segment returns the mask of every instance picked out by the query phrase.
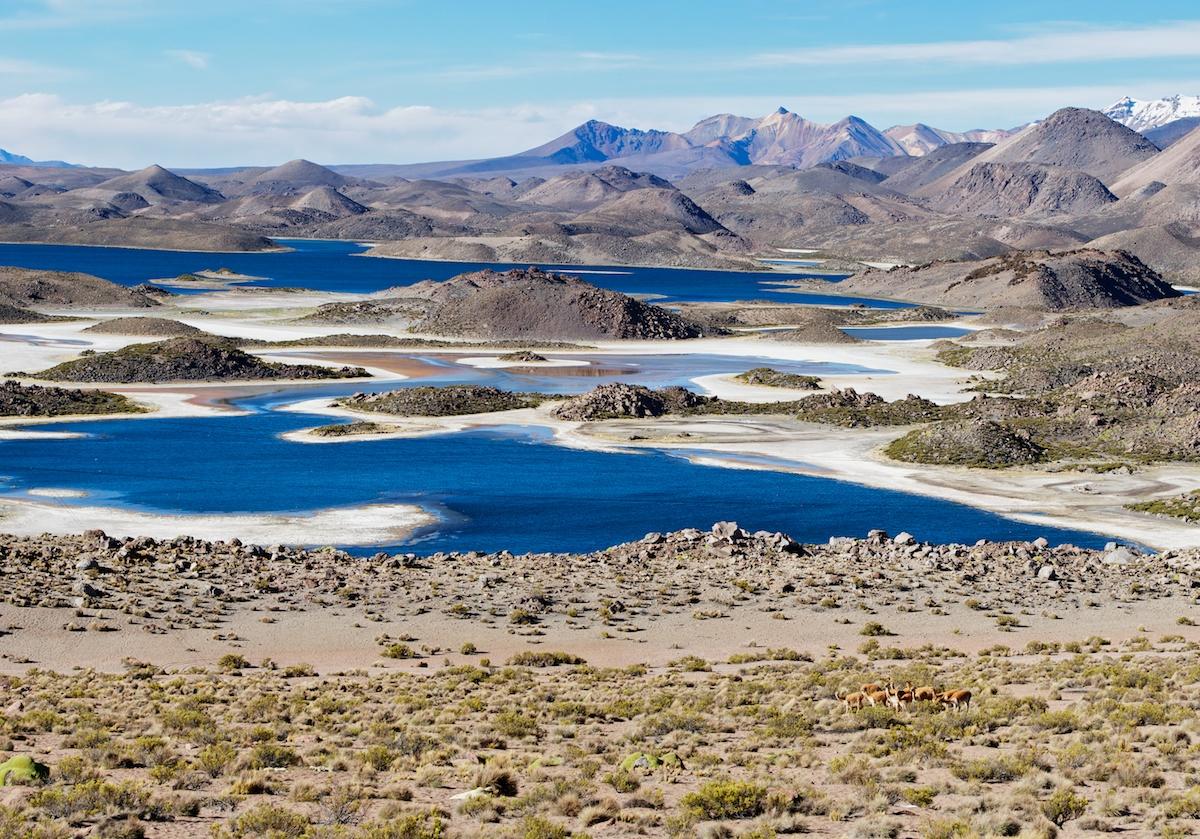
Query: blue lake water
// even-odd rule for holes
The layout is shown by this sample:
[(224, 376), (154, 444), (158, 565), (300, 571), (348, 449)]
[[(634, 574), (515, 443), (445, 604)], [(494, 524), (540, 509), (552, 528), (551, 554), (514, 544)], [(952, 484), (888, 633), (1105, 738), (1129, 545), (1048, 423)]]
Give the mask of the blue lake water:
[(668, 453), (617, 454), (585, 451), (554, 445), (537, 429), (502, 428), (416, 438), (315, 445), (283, 441), (281, 433), (326, 422), (328, 418), (265, 410), (248, 416), (68, 423), (40, 428), (85, 433), (81, 439), (3, 441), (0, 447), (8, 494), (45, 486), (78, 488), (91, 494), (79, 503), (113, 504), (151, 512), (216, 513), (298, 511), (374, 503), (416, 503), (438, 514), (442, 523), (407, 546), (419, 551), (460, 550), (566, 551), (594, 549), (656, 531), (709, 526), (715, 521), (733, 519), (750, 529), (782, 530), (804, 541), (822, 542), (834, 535), (862, 535), (876, 527), (910, 531), (926, 541), (972, 542), (978, 539), (1032, 539), (1041, 534), (1052, 541), (1097, 546), (1108, 540), (1097, 535), (1019, 523), (966, 506), (929, 498), (787, 473), (702, 466)]
[(873, 327), (844, 327), (843, 331), (850, 335), (864, 340), (885, 341), (924, 340), (957, 338), (970, 333), (972, 330), (967, 328), (936, 324), (934, 325), (916, 325)]
[[(89, 273), (127, 286), (222, 266), (243, 274), (267, 279), (246, 285), (301, 288), (346, 293), (370, 293), (429, 279), (444, 280), (461, 273), (490, 267), (501, 271), (520, 265), (389, 259), (356, 256), (367, 248), (348, 241), (278, 240), (294, 250), (282, 253), (204, 253), (61, 245), (0, 244), (0, 265)], [(744, 272), (635, 267), (542, 265), (546, 268), (576, 275), (595, 285), (633, 295), (657, 295), (660, 302), (758, 300), (835, 305), (859, 303), (881, 308), (903, 308), (911, 304), (814, 293), (792, 293), (772, 284), (787, 278), (802, 278), (807, 275), (770, 272)]]
[[(441, 523), (406, 546), (418, 550), (587, 550), (661, 531), (733, 519), (750, 529), (782, 530), (801, 540), (819, 542), (836, 535), (862, 535), (874, 527), (910, 531), (922, 539), (941, 542), (1045, 537), (1053, 541), (1099, 547), (1107, 536), (1025, 524), (951, 502), (784, 472), (696, 465), (678, 452), (601, 453), (556, 446), (544, 430), (509, 427), (417, 438), (311, 445), (283, 440), (283, 433), (329, 422), (327, 417), (278, 411), (279, 405), (301, 399), (397, 387), (389, 383), (330, 383), (258, 393), (236, 401), (249, 415), (169, 419), (109, 420), (39, 426), (85, 435), (74, 440), (0, 440), (0, 493), (17, 496), (45, 487), (82, 490), (88, 497), (62, 500), (61, 504), (112, 505), (163, 513), (229, 513), (294, 512), (377, 503), (416, 503), (437, 514)], [(42, 245), (0, 245), (0, 264), (86, 272), (128, 285), (221, 266), (267, 279), (261, 284), (362, 293), (487, 267), (479, 264), (374, 259), (354, 256), (361, 248), (346, 242), (288, 242), (295, 251), (278, 254), (216, 254)], [(587, 390), (602, 381), (631, 381), (656, 387), (686, 383), (699, 374), (739, 372), (763, 364), (796, 374), (888, 373), (854, 366), (719, 356), (623, 356), (550, 353), (593, 362), (588, 368), (476, 370), (443, 355), (419, 356), (431, 374), (399, 385), (468, 382), (565, 394)], [(602, 267), (565, 269), (603, 286), (628, 293), (658, 295), (666, 301), (758, 299), (847, 304), (852, 298), (779, 291), (780, 274)], [(742, 457), (745, 465), (770, 466), (769, 459)], [(946, 329), (914, 325), (910, 330)]]
[[(801, 540), (819, 542), (835, 535), (862, 535), (875, 527), (909, 531), (926, 540), (944, 542), (1045, 537), (1052, 541), (1098, 546), (1108, 539), (1094, 534), (1024, 524), (966, 506), (935, 499), (791, 473), (705, 466), (666, 451), (620, 454), (585, 451), (555, 445), (545, 430), (507, 427), (425, 437), (313, 445), (282, 440), (285, 432), (327, 423), (330, 418), (274, 410), (297, 399), (345, 394), (364, 385), (329, 383), (301, 389), (291, 387), (236, 400), (250, 415), (60, 423), (38, 429), (82, 433), (81, 439), (0, 441), (0, 492), (22, 497), (29, 489), (49, 487), (83, 490), (89, 495), (60, 503), (115, 505), (150, 512), (179, 513), (292, 512), (376, 503), (416, 503), (438, 515), (440, 524), (406, 545), (385, 546), (389, 549), (555, 551), (594, 549), (656, 531), (709, 526), (715, 521), (733, 519), (750, 529), (782, 530)], [(660, 385), (684, 383), (697, 373), (744, 370), (763, 360), (703, 357), (598, 358), (606, 366), (600, 377)], [(559, 392), (579, 392), (596, 384), (597, 378), (551, 371), (475, 370), (429, 355), (433, 376), (409, 381), (409, 385), (466, 381)], [(830, 365), (772, 362), (791, 372), (830, 373)], [(768, 465), (769, 459), (739, 458), (747, 464)]]

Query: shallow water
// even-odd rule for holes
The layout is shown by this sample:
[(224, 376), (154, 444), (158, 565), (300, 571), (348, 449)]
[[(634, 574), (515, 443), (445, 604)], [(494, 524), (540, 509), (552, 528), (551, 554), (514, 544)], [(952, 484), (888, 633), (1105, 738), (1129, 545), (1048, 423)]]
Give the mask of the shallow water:
[[(444, 280), (461, 273), (490, 267), (501, 271), (521, 265), (390, 259), (355, 256), (367, 248), (351, 242), (279, 239), (294, 250), (284, 253), (200, 253), (121, 248), (26, 244), (0, 244), (0, 265), (89, 273), (125, 285), (176, 277), (182, 274), (225, 267), (244, 275), (267, 278), (244, 286), (294, 287), (333, 292), (370, 293), (427, 279)], [(654, 295), (655, 302), (758, 300), (836, 305), (863, 304), (881, 308), (903, 308), (910, 304), (822, 294), (783, 292), (777, 284), (781, 278), (799, 279), (807, 275), (770, 272), (739, 272), (657, 268), (598, 266), (546, 266), (540, 266), (580, 276), (595, 285), (633, 295)], [(182, 288), (183, 293), (199, 293), (206, 290)]]
[(973, 330), (967, 328), (944, 325), (906, 325), (904, 326), (851, 327), (843, 327), (843, 331), (850, 335), (865, 340), (882, 341), (926, 340), (955, 338), (968, 334)]
[[(409, 381), (322, 385), (309, 392), (314, 395), (341, 394), (349, 391), (390, 390), (399, 386), (461, 384), (484, 385), (511, 391), (533, 391), (555, 394), (578, 394), (608, 382), (626, 382), (650, 387), (685, 386), (696, 389), (691, 380), (701, 375), (741, 373), (756, 367), (769, 366), (782, 372), (819, 376), (865, 374), (886, 375), (894, 371), (851, 364), (828, 362), (792, 361), (762, 357), (709, 354), (660, 355), (591, 354), (584, 352), (541, 352), (549, 360), (575, 360), (587, 362), (587, 366), (479, 368), (459, 363), (460, 354), (376, 354), (367, 351), (354, 353), (354, 363), (369, 365), (376, 355), (381, 359), (412, 359), (425, 367), (420, 377)], [(312, 353), (297, 352), (272, 353), (272, 357), (290, 355), (312, 357)], [(279, 396), (276, 401), (296, 401), (294, 396)], [(325, 358), (345, 357), (331, 353)]]

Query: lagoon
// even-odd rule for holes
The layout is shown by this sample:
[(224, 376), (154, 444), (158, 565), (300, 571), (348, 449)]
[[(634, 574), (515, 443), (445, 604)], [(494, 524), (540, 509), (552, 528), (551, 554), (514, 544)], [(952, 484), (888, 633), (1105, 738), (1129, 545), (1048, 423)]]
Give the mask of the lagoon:
[[(520, 266), (508, 264), (452, 262), (363, 257), (367, 246), (345, 241), (279, 239), (292, 251), (273, 253), (213, 253), (49, 244), (0, 244), (0, 265), (89, 273), (127, 286), (175, 277), (182, 274), (225, 267), (237, 273), (267, 279), (245, 283), (247, 287), (288, 287), (364, 295), (429, 279), (443, 280), (462, 273), (490, 268), (501, 271)], [(699, 302), (753, 300), (830, 305), (861, 304), (879, 308), (907, 308), (910, 304), (866, 298), (782, 290), (780, 279), (801, 279), (814, 275), (640, 267), (543, 265), (545, 269), (575, 275), (592, 284), (631, 295), (647, 296), (656, 302)]]
[[(382, 547), (430, 552), (441, 550), (575, 551), (596, 549), (654, 531), (710, 526), (714, 521), (734, 519), (749, 529), (782, 530), (803, 541), (822, 542), (834, 536), (863, 536), (871, 529), (907, 530), (925, 541), (972, 543), (978, 539), (1046, 539), (1096, 547), (1109, 539), (1095, 534), (1017, 522), (978, 509), (933, 498), (761, 468), (729, 468), (692, 463), (687, 452), (659, 450), (624, 453), (588, 451), (556, 445), (546, 429), (508, 426), (455, 433), (314, 445), (283, 439), (285, 433), (329, 422), (329, 417), (277, 410), (284, 404), (319, 395), (332, 396), (362, 387), (361, 383), (286, 389), (236, 400), (233, 404), (249, 414), (184, 418), (123, 419), (41, 425), (37, 430), (73, 432), (82, 436), (65, 439), (17, 439), (0, 441), (0, 494), (18, 498), (46, 489), (78, 491), (54, 503), (115, 506), (156, 513), (260, 513), (305, 511), (380, 503), (415, 503), (436, 515), (439, 523), (407, 543)], [(536, 386), (572, 392), (590, 387), (596, 379), (534, 374)], [(436, 380), (497, 381), (492, 377), (525, 376), (511, 371), (464, 371), (456, 364)], [(655, 384), (678, 383), (685, 373), (641, 362), (646, 377), (623, 377)], [(349, 549), (368, 553), (380, 547), (345, 545)]]

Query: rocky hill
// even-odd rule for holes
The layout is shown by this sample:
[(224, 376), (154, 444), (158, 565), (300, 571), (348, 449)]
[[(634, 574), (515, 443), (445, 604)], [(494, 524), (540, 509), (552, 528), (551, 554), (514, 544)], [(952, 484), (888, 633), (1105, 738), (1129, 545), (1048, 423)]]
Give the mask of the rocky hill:
[(90, 333), (133, 336), (172, 337), (197, 336), (207, 334), (201, 329), (172, 319), (153, 317), (118, 317), (102, 321), (83, 330)]
[(319, 186), (303, 195), (290, 204), (291, 208), (299, 210), (310, 210), (337, 218), (360, 215), (369, 212), (368, 208), (356, 202), (329, 186)]
[(50, 322), (61, 319), (56, 317), (42, 314), (31, 310), (22, 308), (5, 303), (0, 303), (0, 324), (21, 324)]
[(1153, 184), (1175, 185), (1184, 184), (1200, 184), (1200, 128), (1188, 134), (1157, 155), (1127, 170), (1113, 185), (1113, 191), (1123, 197), (1130, 195)]
[(89, 383), (154, 383), (186, 381), (331, 379), (369, 376), (365, 369), (352, 367), (332, 368), (313, 365), (296, 365), (268, 362), (237, 348), (235, 343), (226, 339), (183, 337), (154, 343), (134, 344), (112, 352), (84, 355), (76, 360), (66, 362), (32, 376), (45, 380)]
[(553, 397), (538, 393), (503, 391), (490, 386), (452, 385), (446, 386), (409, 387), (378, 394), (356, 394), (339, 401), (343, 406), (355, 410), (381, 413), (399, 416), (456, 416), (514, 410), (536, 406)]
[(91, 188), (97, 191), (118, 194), (125, 193), (137, 195), (145, 201), (148, 206), (166, 201), (183, 202), (217, 203), (224, 197), (217, 191), (178, 175), (158, 165), (153, 165), (139, 171), (104, 181)]
[(1178, 292), (1137, 258), (1126, 252), (1083, 249), (1061, 253), (1021, 252), (980, 261), (934, 263), (917, 267), (865, 271), (839, 283), (838, 292), (892, 297), (944, 306), (979, 308), (1014, 306), (1053, 311), (1122, 307), (1179, 296)]
[(38, 270), (0, 266), (0, 303), (19, 308), (38, 307), (67, 308), (145, 308), (159, 305), (170, 293), (155, 288), (143, 286), (128, 288), (88, 274)]
[(0, 417), (15, 417), (63, 416), (139, 412), (143, 409), (125, 396), (96, 390), (80, 390), (32, 385), (22, 385), (14, 381), (0, 382)]
[(1029, 163), (976, 163), (948, 187), (935, 201), (937, 207), (945, 212), (1002, 218), (1067, 214), (1080, 214), (1094, 211), (1117, 199), (1100, 180), (1083, 172)]
[(655, 390), (643, 386), (620, 383), (609, 383), (601, 385), (586, 393), (570, 398), (557, 407), (554, 412), (558, 418), (571, 421), (593, 421), (605, 419), (658, 417), (670, 413), (705, 404), (710, 399), (678, 387)]
[(576, 172), (557, 176), (537, 183), (515, 197), (522, 203), (580, 212), (591, 209), (633, 190), (644, 189), (674, 189), (671, 183), (654, 175), (633, 172), (622, 166), (606, 166), (592, 171)]
[(320, 187), (340, 188), (352, 183), (352, 179), (346, 177), (324, 167), (303, 159), (297, 159), (267, 170), (249, 179), (241, 190), (241, 194), (266, 194), (301, 195)]
[(1031, 163), (1084, 172), (1108, 184), (1113, 183), (1124, 171), (1158, 154), (1158, 148), (1139, 134), (1098, 112), (1079, 108), (1063, 108), (1045, 119), (998, 143), (927, 189), (938, 192), (963, 175), (972, 165), (982, 163)]
[(969, 346), (950, 344), (938, 354), (941, 361), (970, 370), (996, 370), (1004, 377), (986, 383), (987, 396), (947, 408), (942, 423), (899, 440), (889, 452), (903, 460), (979, 466), (1016, 465), (1046, 460), (1099, 465), (1095, 468), (1134, 467), (1150, 461), (1200, 461), (1200, 388), (1196, 383), (1200, 374), (1200, 301), (1185, 297), (1105, 313), (1060, 317), (1038, 330), (1014, 337), (1004, 345)]
[(587, 212), (579, 214), (565, 227), (573, 233), (602, 233), (637, 236), (663, 231), (678, 231), (699, 235), (730, 232), (690, 198), (675, 189), (641, 189), (630, 191)]
[(411, 286), (406, 293), (434, 304), (430, 313), (416, 325), (417, 330), (436, 334), (483, 338), (610, 339), (677, 339), (701, 337), (705, 329), (672, 312), (613, 291), (598, 288), (576, 278), (530, 269), (498, 273), (490, 270), (460, 275), (443, 282), (428, 281)]

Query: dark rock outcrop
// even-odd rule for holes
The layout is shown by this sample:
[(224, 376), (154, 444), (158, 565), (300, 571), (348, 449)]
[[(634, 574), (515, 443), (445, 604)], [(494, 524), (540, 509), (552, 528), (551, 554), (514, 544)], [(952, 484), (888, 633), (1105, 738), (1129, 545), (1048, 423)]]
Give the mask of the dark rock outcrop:
[(134, 344), (112, 352), (86, 355), (76, 360), (63, 363), (35, 375), (39, 378), (58, 381), (127, 383), (187, 381), (329, 379), (369, 376), (363, 368), (345, 367), (337, 369), (313, 365), (296, 365), (267, 362), (238, 348), (234, 342), (224, 339), (182, 337), (149, 344)]
[(120, 317), (102, 321), (82, 331), (86, 332), (104, 334), (138, 336), (170, 337), (197, 336), (207, 334), (199, 328), (177, 321), (166, 318), (150, 317)]
[(1063, 252), (1035, 251), (1017, 252), (981, 261), (935, 262), (927, 265), (861, 272), (839, 284), (839, 292), (893, 297), (941, 305), (988, 308), (1013, 306), (1052, 311), (1064, 311), (1131, 306), (1162, 299), (1180, 297), (1180, 293), (1136, 256), (1122, 250), (1108, 251), (1087, 248)]
[(455, 416), (513, 410), (535, 406), (552, 397), (544, 394), (505, 391), (489, 386), (452, 385), (411, 387), (379, 394), (355, 394), (342, 400), (340, 404), (354, 410), (374, 412), (400, 416)]
[(671, 387), (656, 391), (643, 386), (620, 383), (610, 383), (599, 386), (587, 393), (571, 398), (555, 409), (555, 415), (561, 419), (576, 421), (590, 421), (603, 419), (656, 417), (697, 407), (712, 401), (710, 397), (701, 396), (680, 387)]
[(137, 412), (141, 410), (136, 404), (122, 395), (93, 390), (80, 390), (32, 385), (22, 385), (14, 381), (0, 382), (0, 416), (28, 417), (82, 415)]

